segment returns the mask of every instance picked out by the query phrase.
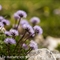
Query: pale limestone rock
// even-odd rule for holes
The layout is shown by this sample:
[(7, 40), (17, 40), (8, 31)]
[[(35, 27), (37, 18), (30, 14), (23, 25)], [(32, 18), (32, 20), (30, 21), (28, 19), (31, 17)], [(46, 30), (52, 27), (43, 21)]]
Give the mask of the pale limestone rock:
[(56, 59), (56, 60), (60, 60), (60, 52), (57, 50), (53, 50), (52, 52)]
[(43, 43), (44, 40), (43, 35), (39, 35), (35, 37), (35, 39), (36, 43), (40, 45), (42, 43)]
[(44, 42), (44, 44), (43, 45), (48, 48), (48, 49), (52, 51), (56, 49), (55, 48), (59, 45), (57, 44), (60, 44), (60, 38), (56, 38), (49, 36), (48, 36)]
[(60, 60), (60, 52), (56, 50), (52, 51), (52, 52), (56, 58), (56, 60)]
[(5, 59), (0, 57), (0, 60), (4, 60)]
[(56, 59), (52, 52), (47, 49), (43, 48), (43, 49), (32, 50), (28, 55), (29, 59), (27, 60), (56, 60)]
[(56, 58), (56, 60), (60, 60), (60, 53), (58, 54), (54, 54), (54, 55)]

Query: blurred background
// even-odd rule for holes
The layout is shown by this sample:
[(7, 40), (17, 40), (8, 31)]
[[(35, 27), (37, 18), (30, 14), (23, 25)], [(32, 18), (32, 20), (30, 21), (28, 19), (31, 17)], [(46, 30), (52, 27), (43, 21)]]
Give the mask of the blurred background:
[[(2, 10), (0, 11), (0, 15), (1, 15), (10, 20), (11, 20), (12, 23), (14, 23), (14, 21), (12, 17), (14, 13), (18, 10), (22, 10), (26, 11), (28, 15), (27, 20), (29, 21), (30, 18), (34, 16), (35, 16), (39, 17), (41, 21), (39, 25), (42, 27), (43, 31), (43, 37), (46, 38), (47, 36), (51, 36), (57, 38), (59, 38), (60, 36), (60, 0), (0, 0), (0, 4), (2, 5)], [(60, 50), (60, 47), (58, 47), (59, 48)], [(59, 44), (59, 46), (60, 46), (60, 45)]]

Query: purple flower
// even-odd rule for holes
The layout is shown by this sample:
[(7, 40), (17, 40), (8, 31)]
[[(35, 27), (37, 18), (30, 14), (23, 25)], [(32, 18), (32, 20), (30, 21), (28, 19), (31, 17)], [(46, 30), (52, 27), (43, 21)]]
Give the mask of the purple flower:
[(5, 36), (12, 36), (10, 32), (9, 31), (6, 31), (3, 33), (7, 35)]
[(7, 44), (16, 44), (16, 41), (12, 38), (7, 38), (3, 41)]
[(22, 46), (22, 47), (27, 50), (28, 48), (28, 47), (24, 42)]
[(0, 10), (2, 10), (2, 6), (0, 4)]
[(34, 37), (35, 36), (34, 32), (35, 33), (32, 27), (33, 26), (30, 26), (29, 33), (31, 37)]
[(31, 39), (29, 46), (34, 49), (38, 49), (38, 46), (36, 42), (32, 40)]
[(5, 25), (10, 25), (10, 22), (8, 20), (4, 19), (3, 18), (2, 23)]
[(27, 16), (26, 12), (22, 10), (20, 10), (16, 12), (20, 17), (26, 18)]
[(33, 24), (37, 24), (41, 21), (40, 20), (38, 17), (35, 17), (31, 18), (30, 22)]
[(0, 17), (0, 22), (4, 19), (1, 15)]
[(15, 20), (18, 20), (20, 17), (16, 12), (14, 15)]
[(28, 21), (27, 20), (23, 20), (23, 18), (20, 22), (21, 25), (26, 24), (28, 24)]
[(42, 34), (43, 32), (42, 28), (40, 26), (36, 25), (35, 27), (34, 25), (34, 29), (35, 33)]
[(34, 36), (34, 31), (31, 25), (27, 24), (23, 24), (22, 27), (23, 29), (28, 30), (26, 31), (30, 33), (29, 34), (30, 36)]
[(23, 23), (22, 28), (28, 30), (28, 32), (31, 28), (32, 27), (28, 24), (24, 24)]
[(19, 35), (17, 30), (15, 29), (10, 29), (10, 31), (11, 35), (18, 36)]
[(30, 27), (29, 24), (23, 24), (22, 27), (24, 29), (29, 30)]
[(0, 27), (4, 27), (4, 25), (1, 21), (0, 23)]
[(35, 36), (33, 28), (32, 27), (29, 31), (31, 37), (34, 37)]

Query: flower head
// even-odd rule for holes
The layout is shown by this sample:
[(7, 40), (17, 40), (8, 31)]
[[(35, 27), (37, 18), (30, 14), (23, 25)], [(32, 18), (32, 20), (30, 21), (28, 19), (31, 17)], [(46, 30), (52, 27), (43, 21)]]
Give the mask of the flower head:
[(0, 22), (4, 19), (1, 15), (0, 17)]
[(16, 12), (14, 15), (15, 20), (18, 20), (20, 17)]
[(16, 41), (12, 38), (7, 38), (3, 41), (7, 44), (16, 44)]
[(42, 34), (43, 32), (42, 28), (41, 27), (36, 25), (35, 27), (34, 25), (34, 29), (35, 33)]
[(22, 10), (20, 10), (16, 12), (20, 17), (26, 18), (27, 16), (26, 12)]
[(22, 27), (23, 29), (28, 30), (26, 31), (30, 33), (29, 34), (30, 36), (34, 36), (34, 31), (31, 25), (27, 24), (23, 24)]
[(23, 24), (22, 27), (24, 29), (29, 30), (30, 26), (29, 24)]
[(34, 49), (38, 49), (38, 46), (36, 42), (32, 40), (31, 39), (29, 46)]
[(8, 20), (4, 19), (3, 18), (2, 23), (5, 25), (10, 25), (10, 22)]
[(27, 50), (28, 48), (28, 47), (24, 42), (22, 47)]
[(5, 31), (4, 34), (7, 36), (11, 36), (11, 33), (9, 31)]
[(31, 25), (27, 24), (23, 24), (22, 27), (24, 29), (28, 30), (28, 32), (31, 28)]
[(35, 36), (35, 33), (32, 27), (29, 31), (30, 36), (33, 37)]
[(35, 17), (31, 18), (30, 22), (33, 24), (37, 24), (41, 21), (40, 20), (38, 17)]
[(20, 22), (21, 25), (26, 24), (28, 24), (28, 21), (27, 20), (23, 20), (23, 18)]
[(4, 27), (4, 25), (1, 21), (0, 23), (0, 27)]
[(33, 37), (35, 36), (34, 32), (35, 33), (32, 26), (30, 26), (29, 30), (29, 34), (32, 38)]
[(15, 29), (10, 29), (10, 31), (11, 35), (16, 36), (18, 36), (18, 31)]

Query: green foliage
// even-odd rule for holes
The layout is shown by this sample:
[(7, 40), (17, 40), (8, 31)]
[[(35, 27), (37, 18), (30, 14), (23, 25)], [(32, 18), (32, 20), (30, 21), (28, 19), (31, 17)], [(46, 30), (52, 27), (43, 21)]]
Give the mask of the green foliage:
[(59, 51), (60, 53), (60, 45), (59, 43), (55, 49)]

